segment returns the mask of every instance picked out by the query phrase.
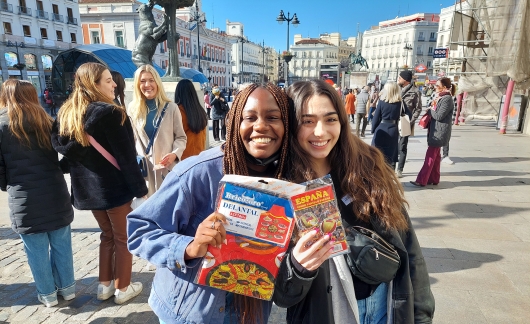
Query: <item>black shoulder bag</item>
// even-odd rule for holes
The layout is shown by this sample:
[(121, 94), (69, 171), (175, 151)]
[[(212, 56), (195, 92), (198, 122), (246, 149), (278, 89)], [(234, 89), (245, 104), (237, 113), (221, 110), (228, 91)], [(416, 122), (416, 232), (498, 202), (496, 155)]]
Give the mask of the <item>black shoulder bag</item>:
[(395, 248), (373, 231), (360, 226), (352, 226), (345, 229), (346, 235), (346, 240), (350, 248), (350, 253), (346, 254), (345, 257), (352, 274), (367, 284), (376, 285), (385, 282), (389, 282), (394, 278), (401, 263), (400, 258)]
[(152, 146), (161, 122), (165, 114), (168, 104), (169, 103), (166, 103), (155, 125), (155, 128), (147, 146), (145, 151), (145, 155), (137, 155), (136, 160), (137, 158), (137, 163), (141, 172), (141, 173), (144, 178), (147, 177), (148, 171), (147, 156), (148, 156)]

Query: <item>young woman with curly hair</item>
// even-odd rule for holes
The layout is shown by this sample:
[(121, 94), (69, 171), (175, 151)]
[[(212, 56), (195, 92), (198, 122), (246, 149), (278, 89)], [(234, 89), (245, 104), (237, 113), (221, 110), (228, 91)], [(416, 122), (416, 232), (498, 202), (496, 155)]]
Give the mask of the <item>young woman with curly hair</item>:
[(344, 226), (361, 226), (376, 232), (396, 248), (402, 262), (394, 280), (389, 283), (384, 282), (377, 285), (368, 284), (351, 274), (343, 254), (328, 260), (334, 244), (326, 234), (321, 241), (306, 248), (305, 243), (311, 240), (317, 232), (313, 231), (301, 237), (283, 260), (277, 280), (273, 300), (279, 307), (287, 307), (287, 323), (384, 323), (393, 318), (393, 323), (431, 323), (434, 310), (434, 300), (430, 289), (429, 278), (421, 250), (405, 208), (406, 203), (401, 185), (379, 150), (366, 144), (352, 133), (342, 101), (335, 90), (322, 80), (296, 82), (288, 89), (288, 95), (293, 99), (295, 109), (291, 115), (291, 143), (290, 176), (293, 181), (302, 182), (330, 174), (333, 180), (342, 221)]
[(214, 210), (221, 178), (226, 174), (281, 178), (284, 176), (288, 150), (288, 98), (280, 88), (270, 84), (252, 84), (238, 94), (227, 117), (227, 141), (220, 147), (213, 148), (180, 162), (166, 178), (161, 188), (143, 204), (128, 215), (129, 248), (132, 253), (154, 264), (157, 268), (149, 300), (149, 304), (162, 323), (266, 323), (273, 303), (193, 283), (209, 245), (216, 247), (221, 245), (226, 236), (224, 225), (226, 218)]

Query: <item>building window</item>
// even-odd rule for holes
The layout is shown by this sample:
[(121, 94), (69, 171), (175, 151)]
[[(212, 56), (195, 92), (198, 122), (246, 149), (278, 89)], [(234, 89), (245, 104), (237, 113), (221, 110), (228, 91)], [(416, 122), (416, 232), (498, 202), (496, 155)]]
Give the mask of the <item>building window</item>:
[(91, 34), (92, 44), (100, 44), (100, 35), (99, 31), (91, 31)]
[(428, 48), (428, 54), (431, 55), (433, 54), (433, 47), (432, 46)]
[(435, 32), (431, 32), (430, 35), (430, 40), (434, 40), (435, 38)]
[(439, 47), (440, 45), (440, 47), (444, 45), (444, 35), (441, 35), (440, 37), (440, 41), (438, 45)]
[(445, 24), (446, 20), (443, 20), (441, 26), (440, 30), (445, 30)]
[(11, 35), (12, 33), (11, 24), (8, 22), (3, 22), (4, 33), (7, 34)]
[[(117, 47), (121, 47), (124, 48), (124, 42), (123, 31), (115, 31), (115, 43)], [(162, 45), (163, 47), (163, 44)]]
[(47, 32), (46, 28), (40, 28), (41, 38), (44, 39), (48, 39)]
[(62, 31), (57, 30), (56, 32), (57, 40), (58, 41), (63, 41), (63, 38)]
[(23, 33), (25, 37), (31, 37), (31, 33), (30, 26), (28, 25), (23, 25)]
[(76, 34), (74, 33), (70, 33), (71, 41), (73, 43), (77, 43), (76, 38)]
[(427, 68), (431, 68), (432, 66), (432, 62), (431, 61), (427, 61)]
[(24, 54), (24, 58), (27, 70), (37, 70), (36, 61), (36, 57), (34, 54), (26, 53), (28, 54)]
[(389, 63), (389, 68), (392, 68), (392, 62)]

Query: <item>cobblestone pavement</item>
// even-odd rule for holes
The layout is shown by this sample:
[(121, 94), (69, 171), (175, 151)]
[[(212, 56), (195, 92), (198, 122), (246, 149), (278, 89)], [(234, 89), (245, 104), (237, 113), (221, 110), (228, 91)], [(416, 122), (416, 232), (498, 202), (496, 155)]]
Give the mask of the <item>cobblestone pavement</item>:
[[(37, 299), (36, 290), (23, 248), (22, 240), (8, 226), (1, 226), (0, 231), (0, 243), (1, 247), (0, 255), (0, 323), (48, 323), (52, 324), (61, 323), (137, 323), (154, 324), (159, 322), (147, 303), (154, 271), (146, 270), (147, 261), (135, 257), (133, 261), (133, 281), (141, 281), (144, 287), (141, 294), (130, 302), (123, 305), (117, 305), (110, 299), (106, 301), (100, 301), (96, 299), (98, 268), (98, 260), (99, 232), (91, 230), (72, 230), (72, 238), (76, 284), (76, 298), (70, 301), (64, 301), (60, 296), (58, 306), (50, 308), (44, 307)], [(271, 323), (281, 323), (284, 316), (277, 307), (271, 316)]]

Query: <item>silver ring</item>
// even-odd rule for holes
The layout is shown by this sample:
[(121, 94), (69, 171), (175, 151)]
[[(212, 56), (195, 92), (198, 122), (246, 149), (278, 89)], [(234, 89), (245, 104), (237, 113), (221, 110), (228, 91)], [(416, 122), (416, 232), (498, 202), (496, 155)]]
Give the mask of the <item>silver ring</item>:
[(215, 225), (216, 223), (217, 222), (213, 221), (210, 227), (211, 229), (215, 229)]

